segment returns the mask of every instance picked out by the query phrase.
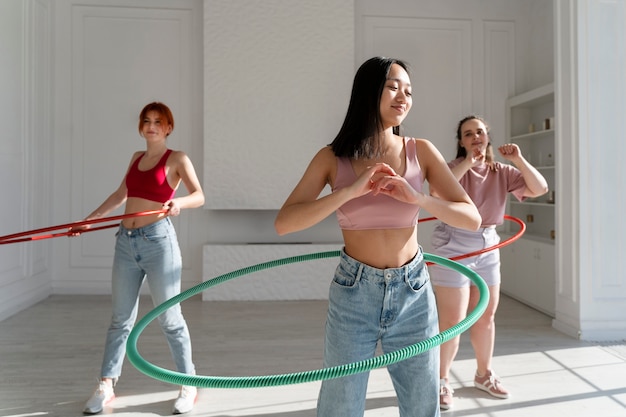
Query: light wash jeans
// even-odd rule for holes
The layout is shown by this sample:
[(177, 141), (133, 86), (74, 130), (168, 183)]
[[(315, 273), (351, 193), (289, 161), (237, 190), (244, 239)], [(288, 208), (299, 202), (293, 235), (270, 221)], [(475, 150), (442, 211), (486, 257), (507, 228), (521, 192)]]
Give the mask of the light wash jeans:
[[(324, 355), (324, 367), (330, 367), (367, 359), (374, 357), (378, 340), (384, 353), (392, 352), (438, 334), (438, 318), (435, 300), (421, 249), (413, 260), (400, 268), (382, 269), (372, 268), (350, 257), (343, 251), (330, 288)], [(415, 356), (387, 367), (396, 392), (401, 417), (439, 417), (439, 346)], [(360, 417), (364, 415), (369, 372), (323, 381), (318, 400), (317, 416), (322, 417)]]
[[(159, 305), (180, 293), (182, 260), (175, 230), (169, 217), (142, 228), (126, 229), (122, 224), (117, 232), (112, 275), (112, 314), (110, 326), (107, 333), (101, 372), (101, 376), (117, 380), (121, 374), (123, 362), (126, 351), (126, 341), (137, 317), (140, 288), (146, 278), (154, 306)], [(181, 311), (179, 303), (157, 317), (161, 328), (167, 339), (177, 372), (195, 375), (189, 331)]]

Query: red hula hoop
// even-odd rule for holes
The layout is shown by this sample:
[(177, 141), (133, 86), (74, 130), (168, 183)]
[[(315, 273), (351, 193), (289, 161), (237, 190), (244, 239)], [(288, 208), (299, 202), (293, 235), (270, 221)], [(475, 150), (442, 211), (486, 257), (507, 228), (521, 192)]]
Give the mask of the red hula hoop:
[[(89, 220), (75, 222), (13, 234), (0, 237), (0, 245), (28, 241), (33, 241), (72, 235), (76, 233), (71, 231), (41, 235), (46, 232), (80, 226), (115, 221), (135, 217), (167, 213), (166, 209), (158, 210), (140, 212)], [(505, 215), (504, 219), (517, 223), (520, 227), (517, 233), (505, 240), (495, 245), (465, 254), (453, 257), (448, 259), (455, 261), (479, 255), (505, 246), (520, 238), (524, 233), (526, 229), (525, 223), (521, 220), (513, 216)], [(81, 230), (79, 234), (116, 227), (120, 224), (116, 223)], [(429, 217), (418, 220), (421, 222), (436, 220), (436, 217)]]
[[(524, 222), (518, 218), (508, 215), (504, 215), (504, 219), (517, 223), (520, 227), (518, 231), (513, 235), (507, 239), (489, 247), (461, 255), (449, 258), (451, 260), (455, 261), (479, 255), (505, 246), (513, 242), (521, 237), (524, 233), (526, 229), (526, 226)], [(424, 222), (438, 219), (435, 217), (429, 217), (427, 218), (419, 219), (418, 222)], [(427, 263), (428, 265), (433, 264), (431, 263)]]
[[(167, 213), (167, 209), (156, 210), (132, 213), (96, 219), (79, 221), (65, 224), (32, 230), (0, 237), (0, 244), (18, 243), (19, 242), (40, 240), (77, 234), (77, 232), (68, 231), (59, 233), (44, 234), (42, 233), (63, 229), (69, 229), (73, 227), (83, 226), (92, 224), (109, 222), (136, 217)], [(78, 234), (111, 228), (119, 226), (119, 222), (81, 230)]]

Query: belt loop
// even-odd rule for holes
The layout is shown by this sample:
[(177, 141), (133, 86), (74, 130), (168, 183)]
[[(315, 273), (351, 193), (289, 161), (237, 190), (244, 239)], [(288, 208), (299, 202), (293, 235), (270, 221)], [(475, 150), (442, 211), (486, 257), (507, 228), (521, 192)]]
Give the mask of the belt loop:
[(363, 263), (359, 262), (358, 265), (357, 271), (355, 275), (355, 280), (356, 282), (360, 281), (360, 277), (361, 278), (364, 266)]

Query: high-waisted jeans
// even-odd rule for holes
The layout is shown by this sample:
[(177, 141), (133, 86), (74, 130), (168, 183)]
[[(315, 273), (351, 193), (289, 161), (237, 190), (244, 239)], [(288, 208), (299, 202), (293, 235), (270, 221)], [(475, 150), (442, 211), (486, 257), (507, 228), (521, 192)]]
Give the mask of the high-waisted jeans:
[[(169, 218), (166, 218), (142, 228), (128, 229), (121, 225), (117, 233), (112, 274), (112, 314), (110, 326), (107, 333), (101, 372), (101, 376), (117, 380), (121, 374), (127, 339), (137, 317), (140, 289), (145, 278), (148, 283), (153, 303), (157, 306), (180, 293), (182, 260), (175, 230)], [(180, 303), (159, 315), (158, 320), (162, 330), (166, 337), (177, 371), (188, 374), (195, 374), (189, 331), (181, 311)]]
[[(368, 266), (350, 257), (343, 251), (330, 288), (325, 340), (324, 367), (331, 367), (368, 359), (374, 357), (378, 341), (384, 353), (395, 351), (438, 334), (438, 319), (435, 299), (421, 250), (412, 261), (400, 268), (379, 269)], [(387, 367), (396, 392), (401, 417), (430, 417), (439, 416), (439, 347), (435, 348)], [(323, 381), (319, 396), (317, 413), (318, 417), (360, 417), (364, 415), (369, 372)]]

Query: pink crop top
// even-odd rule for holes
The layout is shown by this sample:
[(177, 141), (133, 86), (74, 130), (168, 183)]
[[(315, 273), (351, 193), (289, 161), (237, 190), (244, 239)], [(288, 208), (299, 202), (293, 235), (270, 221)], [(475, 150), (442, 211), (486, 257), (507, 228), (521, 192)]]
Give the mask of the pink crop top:
[[(461, 185), (475, 204), (482, 218), (482, 227), (503, 224), (508, 193), (513, 193), (511, 194), (521, 202), (525, 199), (524, 194), (526, 187), (524, 179), (520, 171), (510, 164), (503, 164), (496, 161), (495, 164), (496, 170), (492, 170), (485, 164), (469, 169), (459, 181)], [(449, 162), (448, 165), (451, 169), (462, 162), (464, 158), (461, 157)]]
[[(405, 203), (385, 195), (374, 195), (370, 193), (349, 201), (341, 206), (336, 212), (340, 228), (346, 230), (388, 229), (412, 227), (417, 224), (420, 206)], [(417, 158), (415, 140), (411, 138), (405, 138), (406, 170), (404, 177), (407, 181), (416, 191), (421, 192), (424, 180), (422, 171)], [(337, 158), (337, 172), (333, 192), (350, 185), (357, 179), (349, 158)]]
[(127, 197), (137, 197), (161, 203), (168, 201), (174, 196), (176, 190), (171, 188), (168, 182), (165, 167), (166, 162), (172, 150), (168, 149), (156, 165), (151, 169), (144, 171), (139, 170), (138, 166), (145, 153), (139, 157), (134, 161), (127, 174), (125, 181), (127, 189)]

